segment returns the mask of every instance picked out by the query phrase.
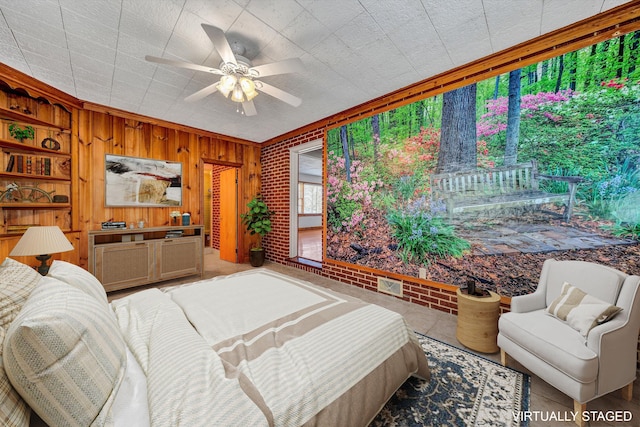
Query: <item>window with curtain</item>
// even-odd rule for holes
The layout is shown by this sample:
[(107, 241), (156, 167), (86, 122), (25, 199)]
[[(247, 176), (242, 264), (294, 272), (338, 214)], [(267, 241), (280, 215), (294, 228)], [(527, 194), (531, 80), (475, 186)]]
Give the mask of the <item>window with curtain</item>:
[(299, 182), (298, 201), (298, 214), (322, 214), (322, 206), (323, 192), (322, 185), (318, 184), (303, 182)]

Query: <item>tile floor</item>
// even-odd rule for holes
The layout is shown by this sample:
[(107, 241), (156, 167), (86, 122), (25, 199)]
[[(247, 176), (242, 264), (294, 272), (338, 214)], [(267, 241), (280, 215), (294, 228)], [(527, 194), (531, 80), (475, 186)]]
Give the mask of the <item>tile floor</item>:
[[(456, 339), (456, 316), (403, 301), (393, 297), (377, 293), (342, 283), (294, 268), (267, 261), (263, 267), (306, 280), (342, 293), (357, 297), (368, 302), (378, 304), (403, 315), (414, 330), (456, 346), (464, 348)], [(569, 412), (573, 410), (573, 400), (553, 388), (532, 374), (531, 379), (531, 388), (530, 411), (537, 411), (537, 419), (530, 422), (530, 427), (567, 427), (575, 424), (561, 420), (570, 417)], [(591, 421), (588, 426), (640, 426), (640, 379), (636, 379), (634, 386), (634, 395), (631, 403), (622, 399), (619, 391), (610, 394), (590, 402), (587, 409), (591, 411), (631, 411), (632, 421), (628, 423)], [(217, 251), (208, 249), (205, 254), (205, 278), (233, 273), (253, 268), (248, 264), (235, 264), (219, 260)], [(134, 291), (128, 290), (109, 294), (110, 299), (121, 297)], [(491, 354), (477, 353), (499, 363), (499, 353)], [(511, 359), (509, 366), (524, 372), (529, 372), (516, 362)], [(176, 282), (182, 283), (193, 281), (193, 278), (188, 278)], [(175, 284), (175, 282), (163, 282), (163, 284)]]

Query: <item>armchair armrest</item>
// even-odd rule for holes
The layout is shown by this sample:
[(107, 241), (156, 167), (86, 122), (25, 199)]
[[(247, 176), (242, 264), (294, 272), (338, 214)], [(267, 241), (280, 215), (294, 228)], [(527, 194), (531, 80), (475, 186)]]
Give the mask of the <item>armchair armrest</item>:
[(624, 326), (628, 323), (626, 318), (615, 318), (607, 322), (597, 326), (590, 330), (586, 338), (586, 345), (596, 353), (600, 354), (604, 341), (613, 339), (614, 338), (625, 332)]
[(608, 322), (593, 328), (587, 336), (587, 346), (599, 355), (599, 361), (600, 371), (598, 375), (598, 394), (601, 395), (633, 382), (636, 376), (638, 334), (640, 329), (640, 276), (626, 276), (616, 304), (624, 309)]
[(635, 380), (636, 366), (638, 332), (637, 328), (630, 327), (628, 319), (623, 317), (619, 319), (615, 318), (604, 324), (595, 327), (588, 333), (586, 345), (598, 355), (600, 369), (597, 395), (602, 395), (615, 390)]
[(516, 296), (511, 299), (511, 312), (521, 313), (533, 311), (542, 309), (546, 308), (545, 293), (543, 289), (538, 288), (535, 292), (526, 295)]

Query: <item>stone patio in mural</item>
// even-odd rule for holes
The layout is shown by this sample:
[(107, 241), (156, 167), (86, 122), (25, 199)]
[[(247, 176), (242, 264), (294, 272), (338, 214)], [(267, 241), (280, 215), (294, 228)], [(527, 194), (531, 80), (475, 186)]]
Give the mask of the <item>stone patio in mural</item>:
[[(512, 296), (530, 293), (535, 290), (543, 263), (547, 258), (580, 260), (608, 265), (630, 274), (640, 274), (640, 242), (612, 236), (600, 221), (591, 220), (586, 214), (574, 215), (569, 223), (563, 221), (560, 209), (551, 208), (502, 217), (480, 218), (475, 217), (459, 218), (453, 222), (456, 235), (465, 239), (471, 243), (471, 251), (460, 258), (436, 258), (425, 264), (427, 279), (435, 282), (459, 286), (464, 286), (469, 278), (474, 279), (479, 287), (497, 292), (501, 295)], [(409, 276), (418, 277), (420, 264), (404, 263), (395, 252), (389, 229), (383, 216), (369, 211), (366, 226), (366, 237), (344, 234), (331, 236), (327, 242), (327, 252), (329, 258)], [(366, 248), (361, 245), (365, 242), (370, 243)]]
[(551, 224), (531, 224), (512, 222), (484, 229), (477, 227), (471, 235), (460, 234), (472, 244), (473, 255), (498, 255), (520, 253), (546, 253), (554, 251), (563, 251), (583, 249), (594, 249), (606, 246), (634, 244), (634, 241), (604, 235), (567, 226), (559, 226)]
[(455, 223), (457, 235), (469, 241), (472, 247), (471, 253), (459, 259), (448, 258), (435, 261), (431, 266), (430, 279), (450, 284), (463, 285), (463, 278), (472, 277), (480, 287), (494, 291), (502, 295), (513, 296), (534, 292), (543, 262), (549, 258), (579, 260), (604, 264), (621, 270), (629, 274), (640, 274), (640, 245), (637, 241), (617, 237), (607, 233), (600, 222), (588, 220), (585, 216), (576, 216), (568, 223), (563, 221), (559, 211), (540, 210), (506, 218), (474, 218), (460, 219)]

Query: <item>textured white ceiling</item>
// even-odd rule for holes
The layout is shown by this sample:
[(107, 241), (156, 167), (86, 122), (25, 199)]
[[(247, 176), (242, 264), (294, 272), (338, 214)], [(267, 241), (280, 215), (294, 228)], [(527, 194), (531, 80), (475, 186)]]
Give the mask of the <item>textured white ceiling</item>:
[[(586, 18), (627, 2), (622, 0), (157, 0), (0, 0), (0, 61), (82, 100), (244, 139), (261, 142), (437, 74)], [(300, 57), (306, 67), (303, 73), (265, 77), (264, 81), (301, 98), (303, 104), (296, 108), (262, 93), (254, 101), (259, 115), (247, 117), (236, 112), (236, 104), (216, 93), (198, 102), (186, 103), (183, 98), (218, 80), (216, 75), (148, 63), (143, 58), (148, 55), (218, 67), (221, 60), (202, 28), (203, 22), (223, 29), (230, 41), (240, 41), (247, 49), (245, 56), (258, 65), (294, 57)]]

